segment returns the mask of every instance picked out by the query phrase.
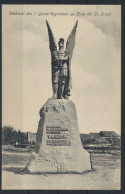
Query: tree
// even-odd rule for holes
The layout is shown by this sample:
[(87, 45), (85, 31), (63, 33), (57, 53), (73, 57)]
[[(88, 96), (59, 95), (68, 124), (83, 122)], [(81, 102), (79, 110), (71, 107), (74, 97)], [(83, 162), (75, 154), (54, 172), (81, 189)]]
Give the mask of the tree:
[(27, 144), (28, 142), (26, 137), (24, 133), (19, 130), (17, 131), (11, 126), (4, 126), (2, 129), (2, 144), (7, 145), (12, 144), (10, 145), (15, 144), (17, 143), (15, 142), (19, 142), (21, 144)]
[(19, 130), (18, 129), (17, 136), (17, 141), (21, 144), (27, 144), (28, 142), (27, 138), (25, 134)]
[(14, 127), (9, 126), (5, 126), (4, 128), (3, 126), (2, 133), (2, 143), (5, 144), (10, 144), (15, 143), (15, 138), (14, 138), (16, 131), (12, 128)]

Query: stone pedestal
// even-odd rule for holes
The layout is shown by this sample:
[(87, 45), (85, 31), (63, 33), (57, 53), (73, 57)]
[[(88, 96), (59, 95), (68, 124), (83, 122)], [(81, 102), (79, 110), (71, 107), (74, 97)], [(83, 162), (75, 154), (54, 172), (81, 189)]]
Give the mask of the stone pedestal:
[(35, 150), (32, 154), (31, 160), (27, 163), (27, 170), (32, 173), (70, 173), (72, 172), (81, 173), (88, 170), (91, 170), (90, 157), (87, 151), (83, 149), (78, 129), (78, 125), (77, 121), (75, 105), (72, 101), (64, 99), (49, 99), (45, 104), (40, 111), (40, 116), (41, 118), (39, 122), (37, 134), (37, 140)]

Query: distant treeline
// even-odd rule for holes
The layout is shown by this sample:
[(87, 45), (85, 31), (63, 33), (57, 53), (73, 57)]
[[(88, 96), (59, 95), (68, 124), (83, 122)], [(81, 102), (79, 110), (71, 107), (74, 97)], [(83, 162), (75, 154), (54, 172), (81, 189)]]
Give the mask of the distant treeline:
[(4, 126), (2, 129), (2, 144), (5, 145), (13, 145), (17, 143), (22, 144), (28, 144), (28, 142), (27, 138), (25, 134), (19, 130), (15, 130), (12, 126)]

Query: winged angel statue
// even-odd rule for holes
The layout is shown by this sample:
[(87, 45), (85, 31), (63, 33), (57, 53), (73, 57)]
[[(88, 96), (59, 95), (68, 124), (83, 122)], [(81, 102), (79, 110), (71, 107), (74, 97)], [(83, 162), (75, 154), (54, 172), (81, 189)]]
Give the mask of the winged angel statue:
[(66, 44), (66, 48), (64, 52), (64, 39), (62, 38), (60, 38), (58, 43), (59, 47), (59, 50), (57, 50), (57, 46), (52, 31), (48, 22), (47, 20), (46, 22), (48, 30), (49, 40), (49, 46), (51, 53), (52, 74), (52, 78), (53, 94), (53, 98), (56, 99), (64, 99), (62, 98), (68, 99), (71, 94), (70, 93), (70, 89), (72, 88), (71, 73), (71, 60), (75, 44), (75, 40), (76, 30), (78, 23), (78, 19), (73, 29), (72, 30), (71, 34), (70, 34)]

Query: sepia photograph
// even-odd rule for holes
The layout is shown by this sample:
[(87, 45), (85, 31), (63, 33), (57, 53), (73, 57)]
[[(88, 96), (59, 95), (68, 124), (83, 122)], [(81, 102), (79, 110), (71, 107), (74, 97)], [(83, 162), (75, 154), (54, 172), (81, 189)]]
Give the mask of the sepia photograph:
[(46, 5), (41, 4), (37, 5), (33, 4), (28, 5), (24, 4), (16, 5), (2, 5), (2, 190), (121, 190), (121, 5)]

